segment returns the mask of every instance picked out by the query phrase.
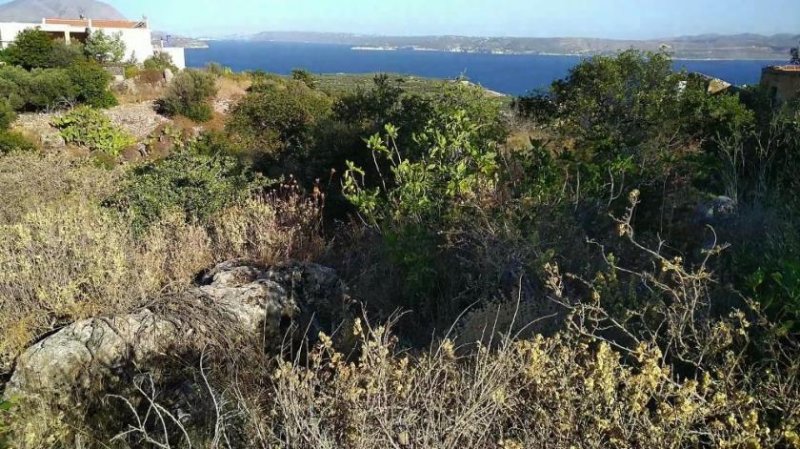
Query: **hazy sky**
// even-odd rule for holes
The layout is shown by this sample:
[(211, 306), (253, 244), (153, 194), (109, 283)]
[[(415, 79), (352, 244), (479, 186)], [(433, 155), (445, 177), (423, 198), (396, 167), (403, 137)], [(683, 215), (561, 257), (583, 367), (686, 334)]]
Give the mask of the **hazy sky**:
[(147, 14), (155, 28), (181, 33), (217, 35), (271, 30), (288, 31), (327, 31), (403, 35), (442, 34), (545, 37), (550, 36), (629, 38), (649, 38), (708, 33), (751, 33), (770, 34), (785, 32), (800, 34), (800, 0), (109, 0), (132, 19)]

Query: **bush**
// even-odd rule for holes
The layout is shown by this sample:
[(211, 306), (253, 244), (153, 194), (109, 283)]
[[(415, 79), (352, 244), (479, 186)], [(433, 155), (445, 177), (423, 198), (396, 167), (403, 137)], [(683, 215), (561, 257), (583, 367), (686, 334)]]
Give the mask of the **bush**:
[(68, 45), (62, 40), (54, 40), (46, 33), (36, 29), (29, 29), (21, 32), (10, 46), (0, 54), (0, 58), (8, 64), (21, 67), (27, 70), (39, 68), (62, 68), (84, 60), (82, 44), (78, 43), (72, 43)]
[(84, 45), (84, 52), (86, 57), (101, 64), (117, 63), (121, 62), (125, 55), (126, 49), (125, 45), (122, 39), (121, 33), (110, 35), (105, 34), (102, 30), (96, 30), (91, 33)]
[(140, 231), (157, 222), (169, 212), (177, 210), (190, 222), (206, 219), (216, 212), (233, 203), (249, 196), (252, 191), (261, 185), (251, 173), (235, 159), (225, 155), (200, 155), (186, 150), (160, 161), (148, 163), (132, 170), (125, 179), (121, 191), (108, 204), (131, 215), (136, 229)]
[(4, 61), (9, 64), (22, 67), (28, 70), (36, 68), (44, 68), (53, 67), (52, 57), (55, 46), (53, 39), (46, 33), (42, 31), (34, 29), (28, 29), (19, 33), (14, 42), (10, 44), (8, 48), (3, 51), (2, 56)]
[(154, 69), (145, 69), (136, 74), (136, 78), (137, 82), (152, 85), (150, 86), (155, 86), (165, 81), (164, 73), (162, 70)]
[(128, 64), (124, 66), (124, 79), (134, 79), (138, 77), (142, 70), (137, 64)]
[(182, 115), (195, 121), (202, 122), (210, 120), (214, 114), (210, 104), (210, 99), (217, 93), (216, 78), (210, 73), (194, 70), (187, 70), (178, 74), (168, 88), (165, 97), (158, 101), (158, 106), (161, 113), (171, 116)]
[(223, 66), (217, 63), (212, 62), (208, 64), (205, 68), (207, 72), (212, 74), (217, 77), (221, 78), (222, 77), (232, 77), (234, 74), (233, 70), (229, 67)]
[(37, 145), (20, 133), (9, 131), (0, 131), (0, 155), (14, 151), (18, 151), (29, 152), (38, 150)]
[(75, 104), (77, 97), (77, 89), (70, 76), (70, 72), (65, 69), (37, 69), (31, 72), (31, 80), (26, 100), (28, 108), (36, 110), (51, 110), (69, 107)]
[(70, 44), (66, 44), (63, 40), (55, 40), (52, 52), (50, 58), (50, 67), (57, 68), (65, 68), (86, 61), (83, 44), (76, 40), (71, 41)]
[(307, 70), (303, 69), (293, 69), (291, 73), (291, 77), (293, 80), (300, 81), (307, 85), (310, 88), (314, 89), (316, 86), (316, 81), (312, 73)]
[(171, 56), (167, 53), (161, 52), (156, 52), (154, 55), (144, 61), (143, 65), (144, 69), (149, 70), (156, 70), (160, 71), (163, 76), (164, 69), (170, 69), (174, 73), (178, 73), (178, 68), (175, 66)]
[(0, 131), (7, 130), (16, 119), (17, 115), (10, 103), (6, 100), (0, 100)]
[(93, 151), (98, 151), (110, 156), (117, 156), (127, 147), (135, 143), (135, 138), (115, 127), (107, 116), (101, 112), (90, 107), (82, 106), (72, 110), (62, 117), (55, 120), (52, 125), (61, 130), (61, 134), (67, 143), (77, 144)]
[[(311, 89), (304, 83), (299, 81), (267, 80), (255, 84), (247, 95), (233, 109), (226, 129), (235, 135), (253, 160), (264, 165), (279, 162), (285, 162), (284, 157), (291, 157), (300, 160), (313, 154), (315, 148), (314, 131), (316, 126), (331, 113), (331, 101), (325, 94)], [(287, 171), (294, 173), (294, 169), (303, 164), (293, 164)]]
[(119, 103), (109, 89), (109, 84), (112, 78), (111, 74), (98, 64), (89, 62), (84, 62), (69, 67), (68, 72), (70, 78), (76, 89), (76, 100), (81, 103), (97, 108), (106, 108), (115, 106)]
[(26, 107), (28, 100), (28, 93), (30, 89), (31, 79), (31, 73), (19, 67), (6, 65), (0, 67), (0, 99), (6, 100), (13, 109), (19, 111)]

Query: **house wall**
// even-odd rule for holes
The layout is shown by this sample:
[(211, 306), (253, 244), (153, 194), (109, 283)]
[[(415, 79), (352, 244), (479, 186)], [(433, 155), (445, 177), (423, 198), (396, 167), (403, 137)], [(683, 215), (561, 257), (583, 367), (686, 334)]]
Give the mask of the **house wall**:
[(761, 84), (768, 87), (775, 89), (778, 98), (782, 100), (789, 100), (800, 95), (800, 66), (794, 67), (788, 66), (788, 68), (780, 67), (768, 67), (763, 70), (762, 75)]
[[(109, 35), (121, 34), (122, 39), (126, 46), (125, 61), (134, 57), (137, 62), (142, 62), (153, 55), (154, 51), (151, 39), (151, 30), (147, 28), (90, 28), (91, 31), (100, 30)], [(37, 28), (49, 33), (63, 35), (65, 39), (69, 33), (81, 34), (86, 32), (86, 28), (59, 24), (25, 23), (0, 23), (0, 45), (5, 48), (16, 39), (18, 34), (26, 29)]]
[(185, 48), (173, 47), (163, 47), (157, 51), (159, 51), (170, 55), (174, 64), (178, 69), (182, 70), (186, 68), (185, 52)]
[(15, 41), (18, 34), (27, 29), (34, 28), (39, 24), (27, 23), (0, 23), (0, 45), (3, 48), (7, 48), (11, 43)]
[(130, 28), (126, 29), (108, 28), (92, 29), (92, 31), (102, 30), (107, 35), (113, 35), (120, 33), (123, 41), (126, 47), (126, 53), (123, 59), (126, 61), (133, 58), (140, 63), (154, 55), (151, 30), (146, 28)]

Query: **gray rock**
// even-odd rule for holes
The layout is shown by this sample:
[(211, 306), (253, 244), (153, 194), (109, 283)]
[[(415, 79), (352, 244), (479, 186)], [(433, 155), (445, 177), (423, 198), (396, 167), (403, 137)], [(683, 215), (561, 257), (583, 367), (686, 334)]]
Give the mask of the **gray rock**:
[(351, 319), (351, 303), (346, 287), (333, 270), (318, 265), (296, 263), (263, 269), (238, 260), (219, 265), (201, 277), (197, 285), (167, 304), (116, 317), (90, 319), (77, 322), (42, 340), (28, 349), (18, 358), (15, 371), (6, 387), (4, 398), (32, 398), (50, 403), (67, 404), (138, 372), (144, 372), (159, 366), (173, 355), (200, 351), (204, 343), (219, 336), (236, 344), (263, 344), (265, 350), (278, 354), (284, 341), (301, 338), (307, 328), (312, 336), (324, 330), (329, 332)]
[(724, 222), (736, 215), (738, 207), (736, 201), (729, 197), (725, 196), (718, 196), (698, 205), (695, 210), (695, 221), (701, 224), (708, 225), (716, 225)]
[(175, 76), (171, 69), (167, 68), (164, 71), (164, 80), (165, 80), (167, 84), (171, 83)]

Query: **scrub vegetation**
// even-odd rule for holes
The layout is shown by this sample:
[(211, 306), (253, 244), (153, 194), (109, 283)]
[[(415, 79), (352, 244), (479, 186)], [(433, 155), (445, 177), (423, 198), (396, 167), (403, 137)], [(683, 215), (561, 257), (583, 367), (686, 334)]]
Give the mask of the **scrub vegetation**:
[[(264, 268), (293, 261), (313, 262), (336, 269), (358, 306), (356, 315), (331, 333), (308, 333), (304, 345), (271, 352), (229, 331), (220, 331), (197, 352), (165, 354), (156, 368), (135, 366), (108, 385), (93, 385), (67, 405), (16, 396), (0, 403), (0, 448), (492, 448), (800, 448), (800, 183), (800, 100), (780, 101), (758, 86), (709, 94), (704, 77), (673, 71), (670, 54), (632, 51), (586, 59), (547, 91), (508, 100), (465, 82), (417, 83), (387, 75), (337, 82), (299, 70), (289, 77), (260, 73), (235, 74), (219, 67), (181, 72), (163, 89), (158, 106), (171, 120), (140, 142), (113, 126), (98, 108), (111, 104), (107, 79), (71, 69), (102, 63), (32, 32), (1, 54), (8, 64), (0, 68), (0, 125), (11, 126), (18, 112), (70, 108), (55, 123), (68, 143), (91, 150), (78, 156), (38, 150), (12, 131), (0, 131), (0, 136), (0, 260), (0, 389), (7, 383), (25, 349), (78, 320), (152, 310), (178, 310), (175, 299), (216, 263), (240, 259)], [(123, 150), (138, 143), (144, 156), (127, 160)], [(133, 72), (164, 71), (162, 60)], [(220, 100), (220, 88), (242, 94)], [(68, 52), (78, 59), (61, 65)]]

